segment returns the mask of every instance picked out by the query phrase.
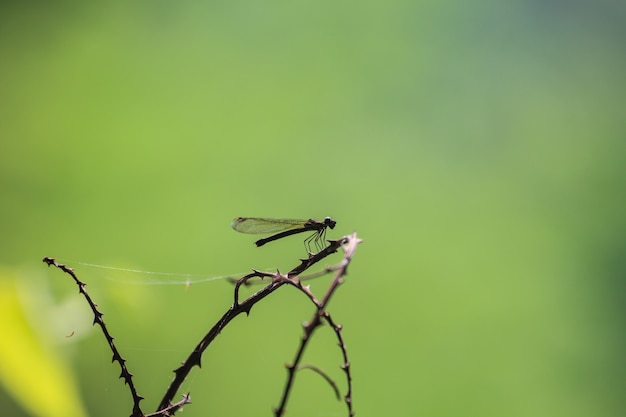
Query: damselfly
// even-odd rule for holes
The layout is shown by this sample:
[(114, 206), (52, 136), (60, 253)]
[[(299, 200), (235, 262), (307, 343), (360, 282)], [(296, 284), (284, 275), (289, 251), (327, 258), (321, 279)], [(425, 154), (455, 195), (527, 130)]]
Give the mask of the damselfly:
[(326, 228), (334, 229), (336, 221), (327, 216), (323, 221), (319, 221), (312, 219), (305, 220), (293, 219), (279, 219), (244, 217), (238, 217), (232, 221), (231, 227), (238, 232), (250, 234), (273, 234), (270, 236), (257, 240), (255, 246), (261, 246), (269, 242), (291, 235), (311, 231), (315, 232), (304, 241), (307, 251), (310, 252), (310, 245), (312, 241), (318, 249), (321, 247), (321, 242), (325, 236)]

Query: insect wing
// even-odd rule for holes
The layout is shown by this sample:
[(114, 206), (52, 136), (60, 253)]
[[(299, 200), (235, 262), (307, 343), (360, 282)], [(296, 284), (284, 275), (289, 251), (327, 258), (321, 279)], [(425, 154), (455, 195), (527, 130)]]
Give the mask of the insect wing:
[(292, 229), (302, 228), (306, 224), (307, 220), (291, 219), (275, 219), (263, 218), (241, 217), (232, 220), (231, 227), (238, 232), (250, 234), (270, 234), (277, 233)]

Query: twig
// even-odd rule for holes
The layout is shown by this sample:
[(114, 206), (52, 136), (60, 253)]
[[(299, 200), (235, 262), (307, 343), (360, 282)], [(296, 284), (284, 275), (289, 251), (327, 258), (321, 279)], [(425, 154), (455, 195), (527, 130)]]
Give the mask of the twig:
[(145, 415), (144, 417), (169, 417), (174, 415), (176, 411), (181, 410), (184, 405), (192, 403), (191, 402), (189, 393), (183, 395), (183, 399), (176, 403), (170, 405), (164, 409), (156, 412)]
[[(337, 270), (340, 267), (337, 265), (328, 265), (323, 269), (309, 274), (303, 275), (298, 275), (298, 281), (302, 282), (305, 281), (315, 279), (322, 276), (326, 275)], [(264, 284), (261, 278), (261, 281), (257, 281), (253, 282), (246, 281), (243, 285), (245, 286), (258, 285)], [(232, 284), (236, 284), (241, 279), (237, 278), (227, 277), (226, 280)]]
[(97, 308), (97, 304), (93, 301), (85, 289), (86, 284), (79, 279), (72, 269), (63, 264), (58, 264), (54, 258), (44, 257), (43, 262), (50, 266), (54, 266), (59, 269), (68, 274), (72, 277), (79, 288), (79, 293), (82, 294), (90, 306), (94, 316), (93, 324), (99, 325), (113, 353), (112, 362), (118, 361), (121, 369), (120, 378), (123, 378), (130, 390), (133, 400), (133, 411), (130, 417), (142, 417), (143, 413), (140, 407), (140, 401), (145, 399), (138, 394), (132, 379), (132, 375), (128, 370), (125, 364), (126, 360), (123, 359), (114, 343), (114, 339), (110, 334), (106, 325), (102, 317), (104, 315)]
[[(354, 233), (337, 240), (330, 240), (328, 246), (316, 254), (312, 254), (306, 259), (301, 259), (300, 264), (286, 274), (255, 271), (235, 281), (234, 300), (232, 305), (201, 340), (180, 367), (174, 370), (174, 377), (155, 412), (144, 416), (140, 406), (143, 397), (138, 394), (132, 379), (133, 375), (128, 370), (123, 359), (114, 343), (114, 339), (110, 334), (99, 310), (85, 289), (86, 284), (78, 279), (73, 270), (65, 265), (57, 263), (53, 258), (44, 258), (43, 261), (49, 266), (54, 266), (72, 277), (90, 306), (94, 315), (94, 324), (98, 323), (113, 353), (113, 360), (118, 362), (122, 371), (120, 376), (129, 387), (133, 400), (133, 410), (131, 417), (171, 417), (185, 405), (191, 403), (189, 394), (184, 394), (182, 400), (172, 404), (173, 398), (194, 366), (201, 367), (202, 354), (228, 323), (241, 313), (249, 314), (253, 306), (285, 284), (295, 287), (305, 294), (315, 306), (316, 311), (311, 321), (304, 326), (304, 333), (293, 363), (288, 366), (288, 376), (279, 407), (275, 409), (275, 416), (283, 415), (295, 376), (295, 371), (299, 369), (312, 369), (326, 379), (339, 398), (338, 386), (330, 377), (320, 369), (312, 365), (299, 365), (309, 340), (316, 328), (321, 325), (323, 319), (333, 327), (343, 354), (344, 360), (342, 367), (346, 373), (348, 384), (348, 391), (344, 398), (348, 406), (349, 414), (353, 416), (352, 405), (352, 391), (350, 369), (346, 348), (341, 333), (341, 327), (335, 324), (325, 309), (338, 286), (343, 282), (343, 278), (347, 273), (347, 268), (360, 241)], [(323, 275), (336, 270), (335, 276), (321, 301), (317, 299), (308, 286), (303, 286), (300, 281)], [(327, 266), (324, 270), (304, 276), (299, 275), (328, 256), (336, 252), (340, 247), (344, 252), (343, 260), (336, 266)], [(254, 278), (272, 278), (270, 283), (241, 302), (239, 300), (239, 291), (242, 285), (248, 285), (248, 281)]]
[[(335, 241), (329, 241), (329, 246), (307, 259), (301, 259), (300, 265), (294, 268), (287, 274), (263, 272), (255, 270), (251, 273), (241, 278), (236, 282), (234, 294), (234, 303), (201, 340), (181, 366), (174, 370), (175, 376), (162, 399), (157, 410), (162, 410), (169, 406), (172, 399), (194, 366), (201, 367), (201, 358), (203, 353), (229, 322), (242, 313), (249, 314), (252, 307), (257, 303), (272, 293), (283, 285), (288, 284), (298, 287), (296, 275), (306, 270), (326, 257), (336, 252), (341, 245), (349, 239), (345, 237)], [(252, 278), (265, 278), (269, 277), (273, 281), (243, 301), (239, 303), (239, 288)]]
[(305, 275), (301, 275), (297, 277), (300, 282), (310, 280), (326, 275), (339, 269), (339, 265), (327, 265), (325, 268), (319, 271)]
[(319, 252), (310, 256), (306, 259), (301, 259), (301, 264), (290, 271), (287, 275), (292, 276), (298, 275), (326, 257), (336, 252), (342, 245), (348, 241), (348, 237), (344, 237), (337, 240), (329, 240), (329, 245)]
[(328, 312), (324, 312), (324, 319), (330, 324), (334, 331), (338, 340), (338, 345), (340, 348), (343, 356), (344, 362), (341, 366), (341, 368), (345, 373), (347, 381), (347, 385), (348, 389), (344, 399), (348, 408), (349, 415), (353, 417), (354, 413), (352, 406), (352, 379), (350, 369), (350, 362), (348, 358), (347, 350), (342, 334), (342, 326), (335, 324)]
[[(316, 328), (321, 325), (321, 318), (329, 317), (325, 310), (334, 292), (343, 281), (343, 277), (347, 274), (347, 269), (357, 246), (362, 241), (356, 237), (356, 232), (351, 235), (334, 242), (340, 242), (344, 251), (344, 257), (340, 263), (334, 278), (321, 301), (315, 302), (317, 306), (316, 310), (311, 320), (303, 325), (304, 332), (301, 338), (299, 347), (292, 363), (287, 366), (288, 375), (284, 390), (278, 407), (273, 410), (276, 417), (280, 417), (285, 411), (286, 404), (294, 382), (295, 372), (298, 368), (305, 350), (312, 335)], [(351, 386), (351, 381), (349, 372), (347, 372), (348, 378), (348, 393), (345, 398), (348, 405), (350, 416), (354, 414), (352, 409)], [(347, 356), (342, 339), (340, 338), (342, 349), (344, 353), (344, 367), (347, 362)], [(310, 294), (305, 292), (310, 299)]]
[(306, 364), (304, 365), (300, 365), (295, 369), (298, 371), (305, 369), (309, 369), (315, 372), (324, 378), (329, 384), (333, 388), (335, 395), (338, 400), (340, 399), (340, 394), (338, 386), (335, 382), (328, 374), (318, 367), (310, 364)]

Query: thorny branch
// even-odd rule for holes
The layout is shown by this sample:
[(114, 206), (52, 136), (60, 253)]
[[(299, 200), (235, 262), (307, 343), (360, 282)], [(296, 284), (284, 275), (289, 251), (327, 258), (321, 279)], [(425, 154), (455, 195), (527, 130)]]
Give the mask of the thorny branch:
[(287, 366), (288, 374), (287, 380), (279, 406), (273, 411), (276, 417), (281, 416), (285, 411), (286, 404), (293, 385), (295, 373), (298, 369), (305, 350), (316, 328), (322, 325), (322, 318), (328, 321), (333, 328), (339, 341), (339, 345), (343, 353), (344, 361), (342, 368), (346, 374), (348, 385), (348, 391), (345, 397), (345, 401), (347, 405), (350, 417), (354, 415), (351, 394), (352, 390), (350, 368), (346, 349), (341, 332), (341, 327), (334, 323), (325, 309), (338, 286), (343, 283), (343, 278), (347, 273), (347, 269), (357, 246), (362, 241), (356, 237), (356, 232), (348, 238), (346, 238), (344, 249), (344, 257), (338, 266), (335, 276), (321, 301), (317, 301), (308, 290), (306, 287), (301, 287), (307, 290), (306, 294), (310, 297), (317, 307), (316, 311), (310, 321), (304, 324), (304, 333), (301, 339), (299, 348), (292, 363)]
[(42, 261), (49, 266), (54, 266), (59, 269), (68, 274), (72, 277), (79, 288), (79, 293), (82, 294), (90, 306), (94, 316), (93, 324), (99, 324), (113, 354), (112, 362), (119, 362), (121, 370), (120, 378), (123, 378), (130, 390), (133, 400), (133, 411), (130, 417), (142, 417), (143, 413), (140, 406), (140, 402), (144, 398), (138, 394), (132, 379), (132, 375), (128, 370), (125, 363), (126, 361), (120, 354), (114, 343), (114, 339), (110, 334), (106, 325), (102, 317), (104, 315), (97, 308), (97, 304), (95, 304), (85, 289), (86, 284), (78, 279), (72, 268), (67, 267), (66, 265), (57, 263), (55, 259), (46, 257)]
[[(185, 379), (194, 366), (201, 367), (201, 357), (203, 352), (229, 322), (238, 315), (245, 312), (247, 315), (255, 304), (282, 286), (288, 284), (300, 289), (317, 305), (318, 303), (307, 288), (302, 286), (297, 279), (298, 275), (326, 257), (336, 252), (343, 245), (347, 246), (343, 249), (346, 253), (340, 265), (346, 265), (341, 269), (345, 271), (355, 249), (360, 240), (354, 234), (337, 240), (331, 240), (326, 248), (307, 259), (301, 259), (301, 263), (285, 275), (279, 272), (273, 273), (254, 271), (238, 280), (235, 285), (234, 298), (234, 303), (222, 317), (204, 337), (179, 368), (174, 370), (175, 376), (159, 405), (158, 409), (162, 409), (168, 406)], [(256, 277), (261, 278), (271, 277), (271, 283), (250, 296), (245, 300), (239, 303), (239, 289), (251, 279)], [(339, 283), (336, 277), (329, 290), (331, 294)], [(327, 292), (325, 299), (330, 297)], [(286, 389), (290, 389), (290, 383)], [(346, 273), (342, 272), (341, 277)]]
[[(49, 266), (55, 266), (72, 277), (90, 306), (94, 315), (94, 324), (99, 324), (113, 353), (113, 360), (118, 362), (122, 370), (121, 376), (129, 387), (133, 400), (133, 412), (131, 417), (172, 417), (183, 405), (191, 403), (189, 394), (184, 394), (182, 400), (172, 403), (174, 397), (191, 370), (195, 366), (201, 367), (202, 354), (212, 342), (228, 324), (232, 320), (241, 313), (249, 314), (253, 306), (285, 284), (292, 286), (304, 293), (316, 307), (313, 317), (304, 327), (304, 333), (292, 364), (288, 365), (288, 375), (279, 406), (274, 411), (277, 417), (283, 415), (294, 381), (296, 371), (300, 369), (312, 369), (326, 379), (337, 394), (338, 387), (327, 374), (317, 367), (310, 365), (301, 365), (301, 360), (307, 345), (315, 329), (323, 324), (322, 320), (328, 322), (335, 332), (344, 360), (342, 367), (346, 375), (348, 389), (344, 399), (348, 408), (349, 415), (353, 417), (350, 365), (340, 326), (334, 323), (326, 309), (331, 297), (342, 282), (357, 246), (361, 241), (355, 233), (336, 240), (330, 240), (328, 246), (316, 254), (312, 254), (306, 259), (301, 259), (299, 264), (286, 274), (265, 272), (255, 270), (236, 281), (234, 291), (234, 301), (232, 305), (195, 347), (186, 360), (174, 372), (174, 377), (155, 412), (144, 416), (139, 403), (143, 398), (137, 392), (132, 379), (132, 375), (128, 370), (122, 357), (118, 351), (97, 307), (85, 289), (86, 284), (79, 280), (72, 268), (59, 264), (51, 257), (42, 259)], [(317, 299), (307, 286), (303, 286), (301, 281), (335, 271), (335, 275), (329, 287), (321, 300)], [(338, 265), (328, 266), (322, 271), (304, 276), (299, 276), (314, 265), (341, 248), (344, 253), (343, 259)], [(271, 278), (270, 283), (241, 302), (239, 300), (239, 291), (242, 285), (247, 285), (252, 278)]]

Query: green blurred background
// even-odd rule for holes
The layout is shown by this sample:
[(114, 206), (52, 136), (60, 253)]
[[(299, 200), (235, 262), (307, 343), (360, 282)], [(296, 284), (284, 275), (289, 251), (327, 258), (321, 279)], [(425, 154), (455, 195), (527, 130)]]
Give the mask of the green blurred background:
[[(335, 320), (343, 325), (353, 370), (355, 411), (361, 416), (624, 416), (626, 376), (624, 321), (626, 296), (625, 140), (626, 8), (623, 2), (601, 1), (354, 2), (113, 2), (97, 4), (3, 2), (0, 15), (0, 412), (1, 416), (107, 416), (131, 414), (131, 401), (103, 339), (70, 278), (40, 263), (43, 256), (57, 257), (73, 265), (100, 306), (143, 396), (143, 411), (153, 411), (181, 361), (231, 302), (231, 287), (224, 280), (185, 285), (126, 285), (110, 271), (77, 265), (86, 262), (137, 269), (217, 275), (269, 267), (290, 268), (304, 252), (298, 237), (256, 249), (252, 237), (234, 233), (228, 225), (235, 216), (335, 218), (339, 223), (330, 238), (356, 231), (363, 239), (346, 280), (330, 306)], [(268, 416), (278, 403), (286, 375), (283, 365), (292, 359), (311, 306), (297, 293), (286, 288), (227, 327), (182, 388), (193, 396), (183, 415)], [(331, 388), (314, 373), (300, 374), (287, 413), (292, 416), (344, 416), (345, 405), (334, 400)], [(328, 328), (320, 330), (304, 361), (326, 368), (345, 392), (340, 353)], [(327, 279), (313, 284), (313, 290), (322, 291)]]

